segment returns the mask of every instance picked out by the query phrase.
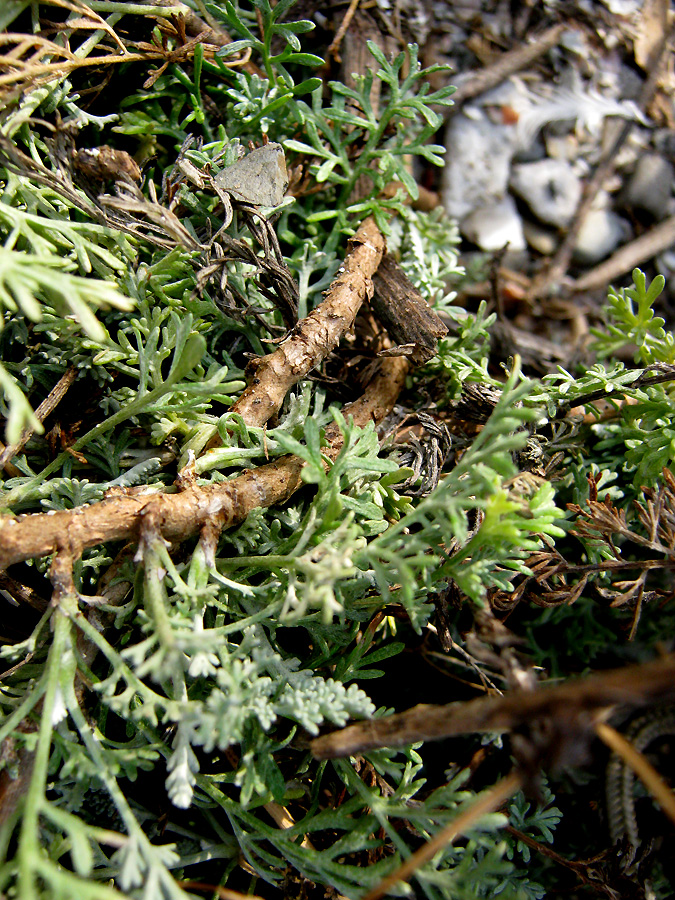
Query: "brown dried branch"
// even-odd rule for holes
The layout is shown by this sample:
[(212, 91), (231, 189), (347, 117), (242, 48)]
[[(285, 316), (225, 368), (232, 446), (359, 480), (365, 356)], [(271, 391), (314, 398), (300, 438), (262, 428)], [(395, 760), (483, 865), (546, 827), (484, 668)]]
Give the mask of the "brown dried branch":
[(675, 244), (675, 215), (653, 227), (644, 234), (619, 249), (609, 258), (573, 282), (569, 288), (575, 293), (604, 289), (615, 279), (627, 273)]
[(533, 63), (558, 43), (563, 31), (570, 26), (560, 22), (538, 35), (533, 36), (530, 43), (519, 46), (502, 54), (494, 63), (468, 75), (459, 85), (453, 96), (453, 106), (442, 109), (448, 119), (458, 111), (464, 102), (497, 86), (509, 77)]
[[(0, 572), (17, 562), (55, 553), (59, 559), (77, 559), (85, 549), (110, 541), (123, 540), (138, 541), (146, 523), (151, 522), (166, 540), (182, 541), (207, 526), (215, 526), (218, 530), (240, 524), (255, 507), (267, 507), (287, 501), (302, 484), (301, 473), (305, 463), (299, 458), (290, 454), (274, 462), (246, 472), (226, 482), (201, 486), (188, 483), (180, 493), (158, 493), (146, 488), (117, 490), (101, 502), (69, 510), (0, 518)], [(351, 416), (357, 425), (364, 426), (371, 421), (378, 422), (392, 407), (404, 382), (407, 366), (404, 360), (394, 358), (381, 361), (380, 369), (360, 399), (343, 410), (345, 416)], [(337, 429), (329, 429), (330, 445), (323, 451), (328, 460), (334, 460), (342, 447), (342, 438)]]
[[(101, 55), (80, 58), (70, 51), (49, 40), (35, 36), (19, 34), (0, 35), (0, 47), (9, 46), (15, 48), (0, 56), (0, 66), (8, 71), (0, 76), (0, 89), (13, 88), (13, 94), (26, 90), (65, 76), (78, 69), (144, 60), (162, 59), (164, 54), (160, 51), (141, 53), (132, 53), (128, 51), (109, 50)], [(27, 59), (21, 59), (30, 49), (34, 50)], [(56, 61), (44, 62), (43, 57), (51, 58), (56, 57)]]
[(630, 536), (632, 532), (627, 522), (625, 510), (616, 508), (608, 495), (604, 501), (589, 500), (587, 510), (576, 504), (568, 504), (569, 510), (577, 516), (578, 520), (572, 533), (576, 536), (583, 537), (596, 541), (600, 540), (610, 545), (614, 551), (614, 555), (618, 558), (620, 554), (613, 546), (612, 535)]
[(374, 276), (374, 292), (371, 302), (371, 307), (393, 341), (399, 345), (400, 350), (407, 348), (409, 352), (400, 353), (410, 357), (416, 365), (424, 363), (437, 353), (438, 340), (449, 331), (438, 315), (428, 304), (406, 275), (396, 260), (386, 252)]
[[(603, 598), (611, 600), (613, 606), (628, 602), (640, 594), (640, 586), (649, 574), (659, 570), (665, 572), (675, 569), (675, 559), (650, 558), (637, 560), (609, 559), (594, 563), (579, 564), (570, 563), (555, 551), (540, 551), (527, 559), (525, 563), (533, 575), (523, 577), (512, 590), (497, 590), (490, 593), (490, 603), (495, 609), (503, 612), (511, 610), (524, 599), (538, 606), (546, 607), (564, 604), (571, 605), (581, 596), (593, 574), (620, 572), (635, 570), (643, 574), (630, 581), (613, 582), (613, 590), (595, 585), (595, 589)], [(638, 599), (638, 604), (644, 599), (660, 596), (672, 596), (672, 591), (659, 590), (648, 592)], [(576, 574), (581, 577), (574, 583), (568, 583), (567, 577)], [(557, 580), (556, 586), (550, 583), (553, 578)]]
[(327, 51), (327, 55), (335, 58), (338, 63), (342, 61), (339, 55), (339, 48), (359, 5), (360, 0), (350, 0), (350, 4), (334, 37)]
[[(77, 375), (76, 369), (70, 366), (45, 399), (38, 407), (34, 413), (39, 422), (43, 422), (49, 414), (53, 411), (63, 398), (75, 380)], [(24, 446), (33, 434), (33, 429), (26, 428), (22, 432), (17, 443), (6, 446), (0, 454), (0, 469), (4, 469), (7, 464)]]
[(102, 194), (96, 200), (105, 211), (106, 223), (112, 227), (165, 249), (172, 249), (177, 246), (182, 247), (192, 252), (205, 250), (204, 246), (188, 231), (173, 211), (159, 202), (156, 193), (154, 182), (149, 181), (148, 186), (150, 197), (146, 198), (137, 185), (131, 182), (118, 181), (115, 186), (118, 196)]
[(542, 687), (534, 691), (514, 691), (503, 697), (492, 697), (440, 706), (420, 705), (402, 713), (358, 723), (311, 741), (312, 754), (320, 760), (347, 756), (378, 748), (400, 746), (419, 741), (432, 740), (478, 732), (503, 732), (535, 726), (539, 723), (545, 743), (540, 749), (550, 762), (560, 762), (567, 753), (574, 753), (574, 746), (570, 746), (570, 738), (578, 742), (579, 735), (595, 727), (593, 717), (616, 705), (639, 706), (675, 699), (675, 655), (670, 655), (652, 662), (575, 680), (552, 687)]
[(352, 327), (356, 315), (364, 300), (373, 295), (372, 279), (385, 251), (385, 241), (373, 219), (367, 218), (350, 241), (350, 250), (323, 302), (294, 328), (286, 339), (275, 352), (251, 364), (252, 377), (247, 387), (233, 406), (232, 411), (241, 414), (249, 426), (261, 426), (279, 410), (288, 391), (322, 361), (337, 345), (342, 336)]

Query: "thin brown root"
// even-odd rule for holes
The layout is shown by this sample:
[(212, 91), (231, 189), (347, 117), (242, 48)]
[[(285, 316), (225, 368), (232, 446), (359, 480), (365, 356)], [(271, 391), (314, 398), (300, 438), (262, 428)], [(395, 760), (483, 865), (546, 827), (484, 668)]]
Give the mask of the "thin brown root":
[(660, 223), (639, 237), (617, 250), (611, 257), (589, 271), (572, 283), (571, 290), (576, 293), (597, 290), (606, 290), (607, 285), (675, 244), (675, 215)]
[(328, 48), (327, 54), (334, 57), (340, 63), (339, 48), (355, 13), (359, 6), (360, 0), (351, 0), (351, 1), (335, 36)]
[(464, 102), (485, 92), (499, 85), (510, 76), (530, 65), (558, 43), (563, 32), (569, 26), (565, 23), (560, 23), (533, 37), (530, 43), (524, 44), (504, 53), (493, 63), (472, 74), (453, 94), (453, 105), (444, 110), (447, 118), (458, 112)]

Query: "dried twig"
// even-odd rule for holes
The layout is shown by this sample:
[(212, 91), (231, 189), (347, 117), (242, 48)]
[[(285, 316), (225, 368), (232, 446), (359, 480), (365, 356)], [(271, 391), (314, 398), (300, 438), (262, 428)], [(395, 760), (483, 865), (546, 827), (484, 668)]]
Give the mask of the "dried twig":
[(501, 84), (506, 78), (528, 66), (557, 44), (563, 31), (569, 26), (560, 22), (532, 38), (531, 42), (504, 53), (492, 64), (466, 76), (466, 80), (460, 83), (452, 97), (454, 106), (442, 108), (447, 119), (457, 113), (464, 102), (485, 92)]
[[(69, 510), (0, 519), (0, 571), (17, 562), (54, 553), (77, 559), (85, 549), (110, 541), (138, 539), (145, 524), (150, 522), (169, 541), (181, 541), (208, 525), (219, 530), (242, 522), (253, 508), (270, 506), (287, 501), (302, 484), (301, 473), (305, 462), (290, 454), (274, 462), (246, 472), (226, 482), (206, 485), (187, 484), (184, 490), (175, 494), (158, 493), (149, 488), (126, 489), (110, 494), (104, 501)], [(393, 358), (382, 360), (378, 374), (371, 381), (363, 396), (343, 409), (344, 415), (352, 417), (357, 425), (364, 426), (371, 421), (379, 421), (392, 407), (404, 382), (407, 366), (404, 360)], [(334, 460), (342, 447), (342, 437), (336, 428), (329, 431), (330, 445), (323, 451), (328, 460)]]
[(621, 276), (675, 244), (675, 216), (672, 216), (654, 227), (644, 234), (622, 247), (610, 257), (573, 282), (569, 288), (576, 293), (604, 289), (612, 280)]
[(279, 410), (288, 391), (323, 360), (337, 345), (342, 336), (352, 327), (356, 315), (364, 300), (372, 295), (372, 278), (382, 258), (385, 248), (385, 240), (372, 218), (364, 221), (350, 242), (351, 249), (322, 303), (293, 329), (288, 337), (275, 352), (257, 361), (249, 367), (254, 373), (247, 387), (233, 406), (232, 411), (241, 414), (249, 426), (261, 426)]
[(544, 748), (556, 761), (565, 750), (561, 734), (566, 728), (577, 733), (590, 727), (585, 719), (617, 704), (638, 706), (675, 697), (675, 655), (670, 655), (659, 660), (573, 681), (554, 687), (543, 687), (535, 691), (514, 691), (503, 697), (492, 697), (440, 706), (420, 705), (402, 713), (358, 723), (315, 739), (310, 743), (314, 756), (321, 759), (341, 757), (383, 747), (400, 746), (422, 740), (433, 740), (475, 732), (504, 732), (532, 725), (538, 720), (550, 719), (555, 728), (549, 730), (550, 746)]
[[(75, 380), (77, 375), (76, 369), (70, 366), (45, 399), (34, 412), (38, 422), (43, 422), (49, 414), (53, 411), (63, 398)], [(6, 446), (0, 455), (0, 469), (4, 468), (7, 464), (24, 446), (33, 434), (33, 429), (24, 428), (17, 443)]]
[(351, 0), (350, 4), (334, 37), (328, 48), (327, 55), (332, 56), (340, 63), (339, 48), (345, 34), (359, 5), (360, 0)]

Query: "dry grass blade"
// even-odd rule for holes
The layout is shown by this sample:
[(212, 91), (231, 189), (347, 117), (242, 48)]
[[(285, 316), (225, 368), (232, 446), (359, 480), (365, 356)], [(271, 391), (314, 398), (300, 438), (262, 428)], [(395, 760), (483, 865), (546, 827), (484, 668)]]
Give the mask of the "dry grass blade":
[[(60, 34), (54, 41), (40, 34), (7, 33), (0, 35), (0, 104), (6, 105), (18, 96), (39, 86), (66, 77), (78, 69), (132, 62), (160, 60), (163, 64), (162, 71), (169, 63), (186, 61), (194, 55), (197, 44), (201, 43), (205, 57), (212, 57), (225, 42), (221, 40), (214, 44), (196, 38), (177, 45), (174, 49), (158, 44), (143, 43), (137, 44), (125, 42), (108, 22), (85, 3), (74, 0), (49, 0), (47, 5), (80, 14), (79, 18), (52, 25), (50, 29)], [(69, 44), (75, 34), (97, 33), (105, 34), (113, 44), (96, 41), (86, 56), (79, 50), (71, 51)], [(250, 50), (243, 57), (228, 61), (227, 66), (232, 67), (244, 64), (250, 55)], [(170, 11), (159, 7), (153, 15), (159, 20), (163, 19)], [(211, 31), (198, 37), (211, 37)]]
[[(62, 400), (77, 377), (77, 372), (74, 367), (69, 367), (46, 398), (40, 405), (35, 412), (36, 417), (39, 422), (43, 422)], [(5, 468), (10, 461), (24, 446), (33, 434), (32, 430), (24, 429), (19, 441), (15, 444), (5, 447), (0, 454), (0, 469)]]
[(619, 755), (638, 777), (671, 820), (675, 823), (675, 795), (644, 755), (636, 750), (622, 735), (613, 728), (605, 723), (599, 722), (595, 727), (598, 737), (612, 750)]
[(419, 849), (402, 865), (372, 890), (367, 893), (362, 900), (378, 900), (388, 894), (389, 889), (398, 883), (409, 881), (418, 869), (448, 844), (472, 828), (482, 817), (499, 809), (522, 785), (522, 779), (517, 773), (512, 772), (482, 795), (452, 822)]
[[(42, 36), (19, 33), (0, 34), (0, 48), (8, 47), (4, 52), (0, 51), (0, 99), (6, 100), (3, 89), (14, 88), (12, 96), (19, 90), (29, 90), (54, 79), (63, 77), (76, 69), (111, 61), (127, 61), (128, 55), (124, 43), (105, 19), (93, 11), (85, 3), (71, 2), (67, 0), (51, 0), (50, 6), (81, 14), (79, 18), (58, 26), (63, 30), (56, 42)], [(114, 48), (97, 45), (102, 55), (85, 58), (70, 49), (68, 45), (72, 33), (78, 32), (99, 31), (108, 35), (114, 44)], [(70, 37), (64, 37), (70, 31)]]

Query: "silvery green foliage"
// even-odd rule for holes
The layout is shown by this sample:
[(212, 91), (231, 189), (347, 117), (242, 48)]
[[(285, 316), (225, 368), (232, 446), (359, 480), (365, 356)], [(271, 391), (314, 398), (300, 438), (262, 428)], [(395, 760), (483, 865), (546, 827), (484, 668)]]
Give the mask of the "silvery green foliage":
[[(0, 828), (0, 891), (21, 898), (184, 898), (180, 882), (216, 861), (219, 878), (236, 880), (241, 858), (258, 879), (257, 894), (293, 875), (356, 899), (469, 805), (476, 795), (464, 785), (468, 770), (441, 787), (426, 784), (419, 749), (373, 751), (363, 759), (318, 764), (307, 755), (307, 739), (321, 730), (380, 713), (372, 699), (378, 679), (424, 630), (433, 612), (431, 600), (453, 583), (474, 607), (527, 574), (530, 554), (566, 537), (552, 482), (542, 477), (515, 491), (517, 453), (566, 403), (598, 389), (635, 399), (620, 423), (598, 424), (590, 442), (556, 431), (550, 443), (568, 454), (557, 488), (577, 502), (588, 496), (587, 473), (596, 475), (602, 496), (633, 498), (638, 479), (655, 479), (671, 448), (669, 395), (665, 386), (630, 387), (634, 374), (609, 358), (630, 336), (642, 367), (671, 361), (670, 338), (652, 308), (658, 289), (635, 276), (635, 289), (610, 294), (609, 325), (595, 336), (604, 361), (581, 373), (560, 372), (540, 382), (523, 379), (516, 361), (500, 373), (489, 361), (493, 317), (483, 303), (473, 314), (450, 305), (452, 280), (457, 278), (456, 229), (438, 214), (423, 214), (377, 197), (382, 184), (396, 177), (415, 194), (403, 157), (414, 152), (436, 164), (440, 149), (427, 142), (441, 118), (429, 105), (447, 102), (451, 91), (427, 94), (415, 47), (392, 61), (372, 47), (373, 71), (352, 89), (334, 83), (325, 97), (298, 40), (312, 23), (287, 21), (290, 1), (208, 5), (236, 40), (212, 61), (197, 53), (192, 66), (171, 65), (150, 90), (128, 93), (114, 123), (100, 120), (101, 140), (153, 138), (155, 158), (146, 175), (159, 186), (190, 131), (204, 139), (186, 154), (195, 167), (235, 158), (236, 148), (267, 133), (304, 161), (324, 189), (285, 205), (276, 229), (299, 288), (301, 315), (317, 306), (342, 260), (345, 235), (369, 212), (388, 228), (390, 247), (425, 298), (448, 316), (452, 326), (437, 354), (409, 384), (406, 402), (417, 403), (426, 385), (436, 383), (441, 413), (469, 380), (500, 388), (501, 399), (478, 435), (448, 466), (437, 488), (422, 500), (401, 496), (396, 487), (408, 477), (372, 428), (358, 429), (327, 402), (327, 387), (311, 381), (298, 385), (268, 429), (250, 427), (228, 408), (242, 386), (247, 354), (264, 354), (279, 314), (250, 284), (250, 270), (232, 267), (260, 318), (217, 308), (209, 284), (198, 286), (193, 255), (178, 247), (166, 253), (96, 224), (40, 184), (5, 173), (0, 218), (0, 300), (9, 314), (2, 336), (6, 414), (15, 432), (29, 419), (27, 396), (46, 394), (71, 363), (96, 397), (95, 412), (72, 446), (54, 454), (37, 438), (14, 461), (19, 473), (5, 478), (3, 495), (15, 513), (69, 509), (97, 501), (109, 490), (172, 488), (174, 473), (218, 435), (222, 446), (197, 460), (194, 476), (214, 484), (290, 452), (303, 457), (306, 487), (284, 509), (254, 510), (240, 526), (222, 535), (212, 560), (198, 541), (171, 548), (156, 534), (143, 539), (136, 561), (115, 545), (90, 549), (74, 567), (75, 588), (42, 614), (32, 634), (0, 651), (17, 669), (0, 686), (0, 736), (14, 752), (35, 752), (34, 773), (21, 810)], [(517, 842), (504, 837), (502, 813), (480, 821), (459, 847), (448, 846), (417, 874), (416, 891), (430, 900), (489, 897), (539, 898), (543, 890)], [(587, 597), (576, 608), (538, 614), (537, 622), (576, 623), (580, 658), (599, 653), (613, 633), (599, 623)], [(179, 201), (194, 235), (218, 228), (215, 199), (183, 184)], [(509, 811), (523, 832), (547, 843), (556, 823), (556, 809), (535, 810), (519, 797)], [(44, 90), (39, 115), (81, 115), (65, 82)], [(344, 449), (326, 471), (322, 454), (323, 430), (336, 421), (344, 436)], [(265, 76), (226, 68), (227, 57), (250, 46)], [(350, 189), (367, 169), (374, 188), (362, 202), (348, 207)], [(45, 146), (25, 127), (15, 140), (46, 164)], [(560, 651), (537, 645), (532, 636), (532, 657), (555, 670)], [(378, 115), (370, 107), (370, 87), (377, 77), (384, 89)], [(30, 573), (43, 591), (48, 560), (33, 562)], [(296, 820), (281, 828), (269, 814), (280, 806)], [(100, 579), (115, 559), (114, 583), (103, 597)], [(358, 139), (366, 149), (356, 158), (348, 150)], [(18, 728), (30, 716), (36, 730)], [(236, 220), (229, 235), (241, 239)]]
[(409, 209), (392, 220), (388, 243), (389, 252), (399, 253), (401, 266), (413, 283), (435, 308), (440, 309), (447, 315), (452, 315), (454, 309), (451, 302), (456, 294), (447, 292), (448, 284), (458, 280), (464, 273), (463, 269), (457, 266), (457, 248), (460, 239), (457, 224), (448, 221), (440, 207), (428, 213)]
[[(10, 173), (6, 178), (0, 210), (0, 230), (7, 238), (0, 250), (0, 312), (19, 315), (30, 322), (41, 323), (53, 315), (71, 331), (76, 330), (98, 340), (104, 339), (107, 333), (93, 311), (113, 307), (129, 312), (134, 303), (118, 289), (117, 279), (133, 256), (133, 250), (124, 237), (93, 223), (71, 223), (63, 220), (63, 204), (48, 189), (23, 183)], [(42, 430), (20, 388), (21, 367), (10, 364), (0, 366), (1, 401), (6, 421), (6, 440), (10, 443), (17, 442), (24, 427)], [(82, 277), (96, 272), (98, 279)]]

